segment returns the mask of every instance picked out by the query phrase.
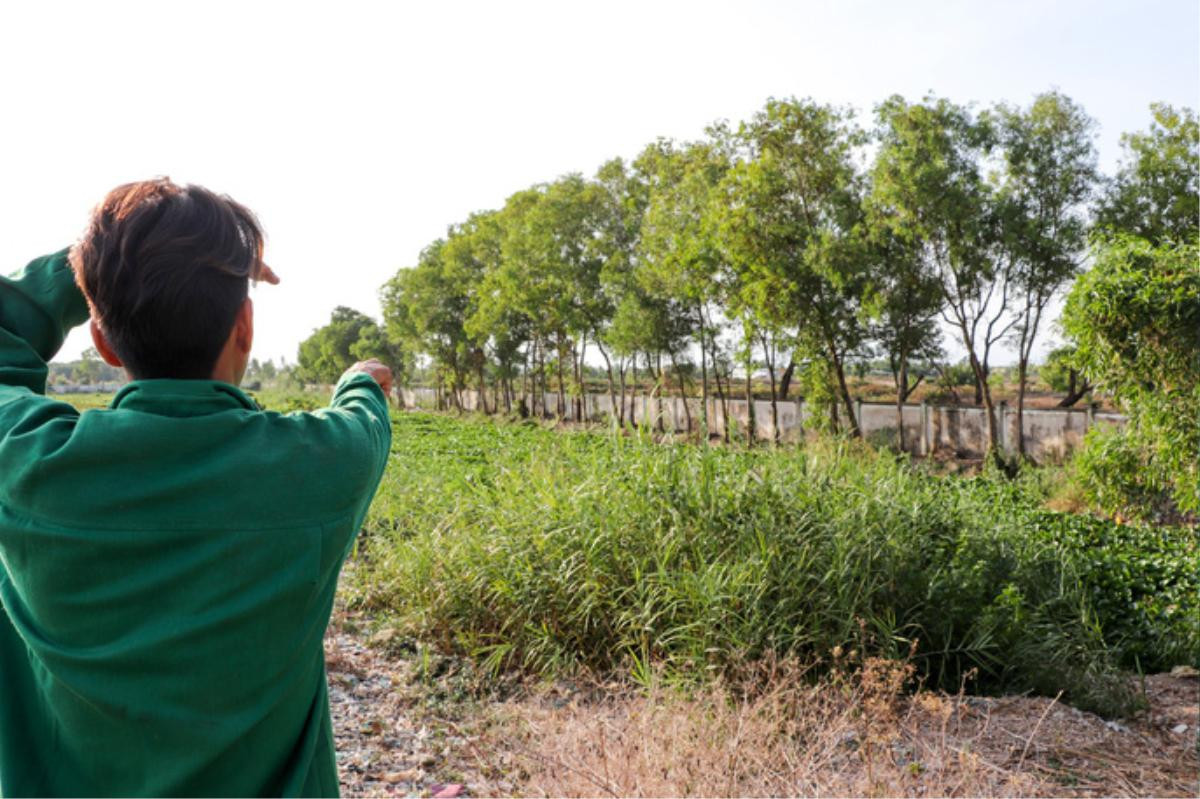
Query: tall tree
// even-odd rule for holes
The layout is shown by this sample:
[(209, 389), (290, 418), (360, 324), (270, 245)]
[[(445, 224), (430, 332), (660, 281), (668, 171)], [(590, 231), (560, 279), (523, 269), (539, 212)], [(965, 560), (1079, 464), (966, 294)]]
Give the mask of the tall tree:
[[(604, 312), (593, 315), (593, 337), (605, 363), (610, 401), (619, 422), (624, 425), (625, 375), (631, 360), (640, 347), (638, 332), (627, 328), (615, 334), (613, 330), (613, 322), (619, 308), (626, 303), (626, 324), (632, 311), (638, 307), (640, 290), (636, 274), (637, 259), (640, 247), (642, 222), (648, 202), (648, 185), (637, 172), (628, 168), (622, 159), (617, 158), (604, 163), (597, 172), (595, 186), (597, 194), (596, 215), (596, 234), (590, 244), (601, 262), (599, 281), (603, 302), (596, 305)], [(613, 377), (613, 357), (617, 360), (617, 380)], [(621, 402), (616, 399), (618, 381), (620, 386)]]
[(1187, 244), (1200, 219), (1200, 128), (1195, 110), (1186, 108), (1177, 109), (1167, 104), (1157, 103), (1151, 105), (1153, 120), (1148, 131), (1124, 134), (1121, 139), (1124, 155), (1117, 175), (1109, 183), (1097, 211), (1097, 226), (1116, 232), (1123, 232), (1137, 236), (1156, 244), (1167, 241)]
[[(706, 221), (713, 193), (729, 166), (722, 148), (711, 142), (695, 142), (679, 147), (669, 141), (661, 141), (643, 150), (635, 166), (646, 177), (649, 186), (648, 205), (643, 224), (639, 254), (640, 279), (648, 290), (676, 304), (689, 316), (700, 351), (702, 425), (706, 436), (708, 428), (708, 366), (715, 329), (714, 306), (720, 303), (723, 290), (719, 278), (722, 255)], [(690, 428), (691, 419), (685, 396), (684, 402)], [(686, 394), (680, 375), (680, 392)]]
[(1086, 206), (1097, 178), (1095, 149), (1093, 143), (1094, 123), (1078, 105), (1057, 91), (1040, 94), (1026, 110), (1001, 105), (997, 112), (1004, 165), (999, 203), (1003, 242), (1013, 266), (1016, 322), (1014, 332), (1018, 347), (1017, 452), (1026, 454), (1023, 421), (1029, 364), (1046, 305), (1075, 276), (1082, 261), (1088, 229)]
[(330, 323), (316, 330), (300, 344), (298, 357), (303, 379), (314, 382), (329, 383), (336, 381), (341, 374), (358, 359), (354, 352), (354, 347), (365, 334), (369, 337), (377, 326), (374, 320), (359, 311), (340, 305), (332, 313)]
[[(503, 209), (492, 216), (489, 225), (481, 227), (476, 244), (487, 264), (471, 312), (465, 324), (468, 334), (477, 339), (490, 339), (500, 373), (510, 382), (521, 370), (527, 384), (522, 387), (519, 408), (525, 413), (525, 394), (530, 394), (534, 412), (545, 413), (545, 328), (535, 303), (531, 303), (526, 278), (533, 268), (522, 245), (526, 237), (521, 233), (530, 225), (532, 211), (541, 202), (544, 188), (539, 186), (516, 192), (507, 199)], [(514, 392), (511, 385), (507, 392), (509, 406)]]
[(976, 118), (967, 110), (944, 99), (928, 98), (922, 103), (910, 104), (896, 95), (877, 108), (881, 144), (872, 170), (875, 200), (889, 211), (888, 218), (899, 234), (919, 244), (922, 255), (941, 283), (944, 304), (941, 314), (955, 328), (964, 347), (987, 417), (987, 448), (999, 460), (997, 416), (988, 380), (990, 351), (1015, 323), (1007, 310), (1011, 285), (1011, 263), (1000, 250), (993, 190), (982, 174), (982, 165), (995, 146), (995, 129), (987, 117)]
[(464, 327), (470, 300), (466, 286), (461, 285), (448, 275), (444, 263), (445, 239), (439, 239), (423, 250), (415, 267), (401, 270), (380, 289), (387, 335), (412, 352), (422, 352), (430, 357), (437, 386), (448, 390), (450, 399), (458, 409), (463, 409), (461, 391), (467, 387), (468, 365), (463, 356), (468, 347), (468, 335)]
[(851, 111), (806, 100), (771, 100), (752, 120), (740, 126), (738, 133), (742, 156), (723, 185), (720, 235), (726, 257), (735, 264), (743, 303), (759, 318), (758, 330), (776, 332), (796, 328), (798, 343), (809, 352), (820, 352), (828, 361), (853, 434), (862, 434), (845, 378), (845, 362), (862, 343), (866, 332), (858, 311), (865, 275), (854, 238), (862, 217), (861, 180), (854, 163), (855, 151), (865, 138), (853, 124)]
[(914, 361), (935, 361), (942, 357), (941, 332), (937, 323), (943, 300), (940, 281), (923, 257), (919, 244), (910, 237), (897, 233), (894, 221), (888, 218), (888, 210), (871, 197), (868, 201), (868, 212), (863, 230), (863, 250), (869, 271), (864, 298), (864, 311), (870, 320), (870, 336), (881, 348), (888, 361), (896, 391), (897, 446), (901, 452), (906, 448), (903, 409), (910, 395), (922, 381), (923, 374), (912, 380), (911, 367)]

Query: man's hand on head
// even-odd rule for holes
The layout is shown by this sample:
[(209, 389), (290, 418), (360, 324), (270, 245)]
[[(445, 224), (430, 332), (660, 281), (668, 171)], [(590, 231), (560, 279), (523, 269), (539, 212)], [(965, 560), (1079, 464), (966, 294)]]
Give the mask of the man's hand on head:
[(264, 263), (263, 263), (255, 282), (264, 282), (273, 285), (278, 285), (280, 281), (279, 277), (274, 272), (271, 267)]
[(385, 365), (376, 359), (369, 359), (357, 363), (347, 369), (346, 374), (362, 372), (370, 376), (379, 384), (386, 396), (390, 397), (392, 389), (393, 380), (391, 370)]

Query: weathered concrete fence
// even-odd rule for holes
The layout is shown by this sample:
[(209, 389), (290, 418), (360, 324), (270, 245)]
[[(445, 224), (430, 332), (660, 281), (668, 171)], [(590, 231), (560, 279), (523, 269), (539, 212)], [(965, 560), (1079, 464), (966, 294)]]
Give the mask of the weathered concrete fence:
[[(943, 451), (962, 457), (979, 457), (985, 452), (987, 432), (986, 409), (979, 407), (921, 404), (903, 406), (905, 449), (921, 456)], [(1124, 415), (1085, 409), (1025, 409), (1022, 430), (1027, 455), (1038, 461), (1059, 461), (1077, 446), (1092, 425), (1124, 425)], [(700, 398), (683, 399), (678, 397), (653, 398), (640, 395), (616, 398), (624, 404), (625, 418), (675, 432), (686, 431), (689, 412), (694, 430), (701, 424)], [(864, 436), (871, 440), (895, 445), (897, 417), (895, 403), (856, 402), (856, 413)], [(782, 440), (796, 440), (818, 414), (824, 419), (828, 413), (827, 406), (812, 408), (801, 399), (777, 402), (777, 415)], [(749, 425), (749, 404), (744, 400), (727, 399), (728, 419), (718, 398), (709, 398), (709, 432), (722, 436), (727, 424), (744, 431)], [(583, 421), (599, 422), (614, 416), (612, 399), (606, 394), (586, 394), (579, 403)], [(1017, 451), (1017, 409), (998, 404), (1001, 449), (1011, 452)], [(400, 399), (407, 409), (436, 408), (440, 397), (433, 388), (400, 389)], [(773, 435), (771, 401), (754, 401), (756, 437), (768, 441)], [(543, 417), (576, 421), (577, 402), (568, 396), (564, 414), (557, 413), (557, 396), (547, 395)], [(481, 408), (477, 391), (460, 391), (459, 400), (466, 411)], [(534, 398), (526, 394), (525, 405), (532, 412), (535, 407)]]

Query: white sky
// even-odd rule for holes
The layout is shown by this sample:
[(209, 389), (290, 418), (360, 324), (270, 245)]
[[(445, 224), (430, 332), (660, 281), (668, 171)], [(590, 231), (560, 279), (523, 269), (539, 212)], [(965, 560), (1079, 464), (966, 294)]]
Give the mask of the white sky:
[[(420, 249), (470, 212), (499, 206), (511, 192), (570, 171), (590, 173), (609, 156), (631, 157), (656, 137), (696, 138), (713, 119), (746, 119), (770, 96), (794, 95), (855, 106), (864, 112), (893, 92), (915, 99), (930, 90), (957, 101), (1028, 103), (1035, 93), (1057, 86), (1098, 119), (1101, 167), (1113, 169), (1120, 132), (1146, 128), (1150, 101), (1200, 106), (1200, 5), (1194, 1), (984, 2), (669, 2), (487, 3), (6, 3), (0, 14), (0, 268), (9, 273), (37, 255), (68, 245), (80, 233), (91, 207), (116, 184), (162, 174), (229, 194), (258, 212), (268, 234), (267, 256), (285, 283), (256, 289), (257, 357), (295, 357), (298, 343), (343, 303), (378, 316), (377, 288), (400, 267), (414, 264)], [(77, 330), (59, 357), (74, 359), (90, 342)]]

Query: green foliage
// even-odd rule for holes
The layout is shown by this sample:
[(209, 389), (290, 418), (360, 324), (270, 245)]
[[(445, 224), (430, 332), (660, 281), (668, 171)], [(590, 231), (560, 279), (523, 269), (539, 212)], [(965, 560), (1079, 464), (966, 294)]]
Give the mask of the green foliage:
[(1157, 103), (1151, 105), (1153, 121), (1148, 131), (1122, 134), (1125, 157), (1097, 211), (1097, 226), (1116, 232), (1134, 235), (1158, 244), (1166, 241), (1187, 242), (1195, 236), (1200, 219), (1200, 125), (1194, 110)]
[(340, 306), (334, 310), (329, 324), (314, 331), (312, 335), (300, 344), (298, 362), (302, 379), (320, 383), (334, 383), (342, 373), (360, 358), (357, 352), (364, 351), (392, 357), (392, 351), (380, 343), (383, 339), (375, 322), (369, 317), (351, 308)]
[(122, 369), (110, 366), (101, 359), (95, 348), (90, 347), (85, 349), (78, 360), (64, 363), (54, 362), (49, 364), (48, 382), (51, 386), (64, 384), (95, 385), (102, 383), (122, 383), (126, 381), (126, 375)]
[(1120, 434), (1097, 434), (1089, 440), (1091, 451), (1081, 457), (1079, 475), (1091, 497), (1105, 512), (1145, 516), (1162, 502), (1147, 500), (1146, 492), (1167, 494), (1181, 510), (1200, 513), (1200, 358), (1200, 243), (1195, 239), (1188, 243), (1155, 245), (1144, 239), (1121, 236), (1097, 241), (1094, 250), (1094, 267), (1076, 282), (1064, 307), (1062, 325), (1077, 347), (1073, 361), (1090, 381), (1113, 396), (1129, 414), (1129, 423)]
[(250, 394), (262, 409), (284, 413), (299, 411), (312, 411), (329, 406), (330, 398), (327, 393), (297, 389), (266, 389), (259, 391), (255, 391)]
[(1123, 665), (1148, 672), (1163, 671), (1181, 664), (1200, 665), (1200, 625), (1196, 624), (1200, 606), (1200, 530), (1160, 525), (1118, 525), (1089, 516), (1045, 512), (1035, 515), (1036, 529), (1066, 553), (1088, 596), (1092, 611), (1101, 624), (1105, 638), (1121, 655)]
[(423, 353), (432, 357), (438, 369), (439, 377), (455, 389), (465, 384), (466, 365), (463, 355), (469, 348), (469, 336), (465, 328), (472, 309), (468, 293), (476, 288), (475, 284), (462, 279), (446, 263), (446, 240), (438, 240), (422, 250), (416, 267), (401, 270), (381, 288), (381, 300), (387, 339), (398, 342), (406, 351)]
[[(1086, 206), (1097, 178), (1096, 151), (1092, 141), (1095, 124), (1078, 105), (1059, 92), (1048, 92), (1038, 96), (1027, 110), (1000, 106), (999, 111), (1004, 167), (998, 198), (998, 215), (1002, 251), (1008, 255), (1015, 298), (1014, 336), (1018, 359), (1018, 410), (1023, 410), (1029, 363), (1047, 305), (1075, 275), (1082, 260), (1089, 227)], [(1017, 439), (1018, 452), (1024, 454), (1024, 436)]]
[[(1065, 692), (1071, 702), (1106, 712), (1127, 712), (1136, 701), (1115, 667), (1134, 658), (1145, 664), (1197, 659), (1196, 640), (1178, 637), (1180, 620), (1198, 611), (1194, 582), (1177, 582), (1197, 566), (1194, 546), (1182, 549), (1165, 533), (1160, 542), (1163, 573), (1132, 589), (1126, 599), (1149, 608), (1145, 597), (1169, 584), (1174, 609), (1152, 609), (1132, 622), (1125, 600), (1100, 603), (1094, 597), (1109, 565), (1140, 550), (1142, 539), (1106, 521), (1077, 527), (1067, 517), (1038, 511), (1042, 487), (1032, 479), (943, 479), (924, 474), (904, 461), (841, 443), (765, 451), (661, 445), (641, 437), (546, 431), (539, 428), (411, 414), (395, 419), (394, 456), (367, 522), (366, 546), (355, 572), (354, 602), (390, 613), (407, 632), (491, 664), (548, 673), (579, 668), (605, 670), (658, 661), (684, 678), (706, 680), (773, 652), (823, 660), (835, 646), (900, 657), (917, 641), (917, 663), (932, 683), (955, 690), (968, 669), (980, 669), (987, 687)], [(1107, 552), (1107, 540), (1121, 543), (1117, 555)]]
[(1165, 517), (1172, 509), (1170, 486), (1162, 469), (1148, 468), (1145, 451), (1134, 436), (1120, 429), (1097, 427), (1088, 432), (1081, 447), (1072, 458), (1072, 478), (1090, 504), (1113, 516), (1146, 520)]
[(1004, 322), (1014, 260), (1005, 250), (1006, 230), (996, 187), (985, 176), (985, 166), (995, 155), (1001, 139), (994, 116), (974, 113), (943, 98), (927, 97), (920, 103), (910, 103), (895, 95), (876, 108), (880, 148), (871, 170), (873, 186), (872, 205), (878, 218), (892, 230), (893, 234), (917, 249), (929, 272), (941, 286), (941, 314), (956, 326), (956, 336), (966, 348), (970, 366), (988, 412), (988, 448), (996, 454), (998, 431), (987, 377), (989, 353), (1014, 322)]
[(722, 252), (734, 271), (730, 307), (758, 335), (788, 332), (806, 352), (818, 353), (832, 364), (834, 381), (854, 431), (858, 431), (845, 381), (845, 362), (861, 346), (866, 334), (860, 307), (864, 293), (865, 271), (855, 232), (861, 220), (861, 181), (854, 159), (855, 149), (866, 140), (847, 109), (818, 104), (810, 100), (772, 100), (736, 133), (742, 156), (724, 180), (714, 211)]
[(1067, 392), (1071, 387), (1071, 373), (1073, 369), (1074, 347), (1058, 347), (1047, 355), (1046, 360), (1039, 368), (1038, 373), (1042, 380), (1053, 390), (1057, 392)]

